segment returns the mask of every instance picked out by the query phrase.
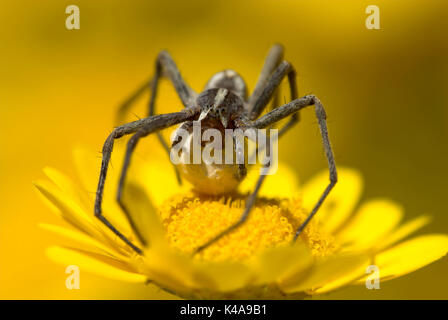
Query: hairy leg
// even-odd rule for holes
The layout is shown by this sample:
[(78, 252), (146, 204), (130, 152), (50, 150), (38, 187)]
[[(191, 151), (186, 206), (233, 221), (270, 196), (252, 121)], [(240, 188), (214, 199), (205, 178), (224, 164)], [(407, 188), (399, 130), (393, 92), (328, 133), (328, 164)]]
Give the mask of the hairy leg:
[[(265, 108), (269, 100), (273, 95), (273, 107), (271, 111), (277, 108), (278, 94), (280, 88), (280, 84), (284, 77), (287, 75), (290, 89), (291, 100), (294, 100), (298, 98), (298, 90), (296, 77), (296, 73), (291, 64), (284, 60), (276, 69), (272, 76), (265, 81), (262, 93), (260, 94), (255, 102), (254, 108), (249, 114), (249, 118), (253, 120), (258, 117)], [(292, 114), (287, 123), (282, 126), (279, 131), (278, 138), (282, 136), (300, 120), (300, 113), (298, 112)], [(255, 151), (250, 157), (252, 161), (256, 155)]]
[(314, 105), (315, 111), (319, 126), (326, 158), (327, 160), (329, 171), (329, 183), (309, 215), (297, 230), (294, 239), (296, 239), (314, 216), (331, 190), (337, 182), (337, 172), (333, 153), (328, 135), (328, 131), (326, 121), (326, 113), (323, 106), (318, 98), (313, 95), (309, 95), (295, 100), (270, 112), (253, 123), (253, 126), (257, 128), (263, 128), (284, 118), (295, 113), (304, 108), (309, 106)]
[[(329, 139), (326, 121), (326, 113), (319, 99), (312, 95), (308, 95), (275, 109), (256, 121), (252, 122), (251, 126), (255, 128), (265, 128), (281, 120), (298, 112), (302, 109), (314, 105), (315, 107), (315, 113), (318, 120), (324, 148), (329, 168), (329, 176), (330, 182), (323, 192), (321, 196), (309, 215), (296, 231), (294, 238), (294, 242), (316, 213), (331, 190), (337, 182), (337, 172), (334, 157)], [(237, 222), (225, 230), (197, 249), (196, 253), (201, 251), (242, 225), (246, 221), (255, 202), (256, 197), (265, 177), (264, 175), (260, 175), (254, 190), (249, 197), (243, 214)]]
[[(179, 70), (176, 64), (168, 52), (162, 51), (157, 55), (155, 66), (155, 74), (153, 79), (146, 81), (122, 103), (118, 110), (116, 118), (116, 125), (120, 125), (123, 121), (126, 114), (135, 102), (146, 90), (150, 90), (150, 97), (148, 105), (148, 116), (152, 116), (155, 115), (155, 103), (158, 91), (159, 80), (164, 76), (168, 78), (175, 89), (184, 106), (189, 107), (193, 105), (196, 97), (196, 94), (185, 81), (181, 75)], [(169, 156), (170, 149), (169, 145), (162, 136), (160, 132), (157, 132), (157, 136), (162, 146)], [(181, 179), (178, 170), (174, 168), (178, 182), (181, 184)]]
[[(193, 106), (196, 96), (196, 94), (183, 79), (177, 66), (168, 52), (162, 50), (159, 54), (156, 60), (154, 79), (151, 84), (151, 94), (148, 106), (148, 115), (152, 117), (155, 113), (155, 103), (158, 91), (159, 81), (164, 74), (170, 80), (183, 104), (187, 108)], [(162, 146), (168, 155), (170, 154), (170, 147), (163, 137), (161, 132), (156, 132), (157, 136)], [(175, 166), (173, 166), (178, 184), (183, 184), (178, 170)]]
[(270, 49), (264, 63), (263, 67), (256, 84), (252, 94), (251, 95), (248, 100), (248, 112), (252, 109), (256, 100), (258, 100), (263, 91), (266, 84), (269, 78), (281, 62), (283, 58), (283, 54), (284, 50), (280, 44), (274, 44)]
[(288, 76), (292, 100), (293, 99), (297, 98), (298, 95), (296, 79), (296, 73), (292, 65), (286, 61), (282, 61), (278, 66), (264, 85), (262, 90), (257, 99), (253, 101), (253, 105), (248, 114), (248, 118), (253, 121), (258, 118), (263, 111), (267, 105), (273, 94), (285, 76)]
[(147, 80), (132, 93), (129, 97), (125, 99), (119, 107), (116, 114), (115, 122), (115, 126), (119, 126), (123, 124), (125, 118), (130, 109), (136, 101), (145, 91), (150, 89), (152, 86), (153, 81), (152, 80)]
[(117, 201), (129, 220), (131, 225), (142, 244), (146, 246), (146, 241), (138, 229), (124, 203), (122, 197), (127, 173), (130, 165), (131, 157), (140, 138), (145, 137), (150, 134), (169, 127), (179, 123), (191, 120), (199, 110), (197, 109), (189, 108), (180, 112), (160, 115), (151, 117), (153, 121), (147, 123), (134, 134), (128, 142), (117, 191), (116, 197)]
[[(141, 249), (136, 246), (111, 224), (102, 213), (102, 204), (104, 188), (109, 163), (113, 149), (115, 139), (121, 138), (126, 135), (146, 130), (145, 128), (150, 128), (154, 131), (160, 130), (170, 126), (187, 120), (197, 113), (197, 109), (184, 109), (183, 111), (175, 113), (160, 115), (158, 115), (129, 123), (115, 128), (105, 141), (103, 148), (103, 155), (99, 179), (96, 195), (94, 212), (96, 217), (101, 221), (113, 232), (136, 252), (141, 254)], [(135, 227), (134, 222), (130, 219), (130, 224), (137, 236), (141, 236), (139, 232)], [(119, 187), (118, 193), (121, 195), (122, 187)], [(131, 217), (125, 212), (129, 219)], [(121, 201), (121, 197), (116, 197), (120, 199), (119, 202)]]

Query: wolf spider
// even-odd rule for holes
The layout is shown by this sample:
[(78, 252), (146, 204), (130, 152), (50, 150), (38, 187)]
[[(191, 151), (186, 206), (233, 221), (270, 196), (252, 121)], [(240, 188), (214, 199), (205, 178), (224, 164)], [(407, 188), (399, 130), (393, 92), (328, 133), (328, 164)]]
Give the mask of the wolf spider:
[[(234, 71), (229, 69), (219, 72), (212, 76), (201, 93), (197, 94), (184, 80), (170, 54), (165, 51), (160, 52), (156, 60), (154, 77), (142, 85), (120, 108), (118, 114), (121, 118), (139, 95), (150, 88), (151, 94), (149, 101), (148, 117), (115, 127), (104, 143), (102, 161), (94, 209), (95, 216), (137, 253), (142, 255), (142, 250), (134, 244), (112, 225), (102, 213), (101, 207), (106, 176), (115, 139), (128, 135), (133, 134), (128, 142), (116, 196), (116, 200), (128, 218), (131, 227), (142, 244), (146, 247), (146, 242), (139, 231), (122, 200), (123, 188), (133, 152), (139, 140), (155, 132), (165, 150), (170, 153), (170, 148), (161, 135), (160, 130), (179, 124), (185, 128), (191, 127), (192, 121), (199, 121), (215, 128), (250, 128), (259, 129), (268, 127), (285, 118), (290, 117), (288, 122), (279, 130), (279, 137), (299, 121), (299, 111), (314, 104), (329, 170), (329, 183), (312, 210), (296, 231), (294, 241), (314, 216), (337, 181), (336, 166), (328, 135), (325, 110), (319, 99), (313, 95), (308, 95), (298, 98), (298, 94), (295, 71), (291, 64), (283, 59), (283, 47), (275, 44), (269, 52), (252, 94), (248, 98), (245, 81)], [(165, 77), (169, 79), (184, 106), (181, 111), (172, 113), (155, 115), (155, 103), (160, 77)], [(245, 208), (239, 220), (196, 249), (199, 252), (243, 224), (246, 220), (254, 204), (259, 190), (266, 176), (260, 175), (253, 191), (247, 199)], [(284, 77), (287, 77), (292, 101), (277, 108), (278, 93), (277, 89)], [(238, 165), (238, 174), (233, 174), (234, 184), (230, 183), (227, 192), (236, 187), (245, 176), (245, 165)], [(273, 110), (260, 117), (272, 97), (274, 105)], [(177, 180), (181, 182), (181, 173), (176, 169)], [(230, 170), (234, 170), (234, 165), (228, 165)]]

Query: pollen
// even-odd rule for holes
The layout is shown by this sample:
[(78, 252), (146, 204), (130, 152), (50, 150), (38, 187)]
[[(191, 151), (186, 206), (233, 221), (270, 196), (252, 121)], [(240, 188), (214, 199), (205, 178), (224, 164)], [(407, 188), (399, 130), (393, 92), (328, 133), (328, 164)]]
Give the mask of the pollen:
[[(193, 257), (200, 259), (213, 261), (236, 260), (242, 260), (250, 257), (264, 249), (290, 244), (297, 229), (307, 216), (307, 212), (302, 207), (300, 198), (290, 200), (286, 199), (277, 199), (259, 198), (250, 213), (249, 217), (244, 224), (208, 247)], [(235, 194), (228, 196), (203, 196), (192, 193), (175, 195), (165, 201), (160, 208), (160, 214), (164, 225), (167, 231), (166, 235), (172, 247), (190, 255), (197, 248), (238, 221), (245, 207), (247, 195)], [(305, 241), (314, 256), (325, 256), (333, 252), (335, 248), (333, 237), (327, 234), (320, 232), (318, 223), (312, 220), (302, 233), (297, 241)]]

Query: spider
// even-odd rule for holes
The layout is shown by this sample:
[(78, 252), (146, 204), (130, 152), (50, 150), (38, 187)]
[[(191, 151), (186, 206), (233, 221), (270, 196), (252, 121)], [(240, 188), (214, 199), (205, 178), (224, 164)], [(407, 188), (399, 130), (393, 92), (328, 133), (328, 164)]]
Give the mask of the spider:
[[(268, 127), (281, 120), (290, 117), (288, 121), (279, 129), (278, 138), (300, 121), (299, 114), (300, 110), (313, 105), (319, 126), (329, 170), (329, 183), (312, 210), (296, 231), (294, 238), (294, 242), (319, 209), (323, 202), (337, 182), (337, 173), (333, 154), (328, 135), (325, 110), (319, 99), (313, 95), (308, 95), (298, 98), (296, 73), (292, 65), (283, 59), (283, 47), (277, 43), (271, 47), (265, 60), (263, 67), (252, 94), (248, 97), (246, 83), (239, 74), (229, 69), (219, 72), (212, 76), (201, 93), (197, 94), (183, 79), (174, 61), (168, 52), (163, 51), (158, 54), (155, 64), (155, 75), (135, 91), (121, 106), (118, 113), (118, 119), (123, 116), (139, 95), (147, 90), (151, 90), (148, 108), (148, 117), (115, 127), (104, 143), (102, 151), (102, 161), (94, 208), (94, 215), (138, 254), (143, 254), (142, 249), (135, 245), (110, 223), (102, 213), (102, 199), (108, 167), (115, 140), (127, 135), (133, 134), (127, 144), (124, 160), (117, 191), (116, 200), (128, 219), (131, 227), (142, 244), (146, 247), (146, 242), (137, 228), (122, 199), (123, 190), (133, 151), (141, 138), (156, 133), (164, 149), (169, 153), (170, 147), (160, 134), (160, 130), (176, 125), (188, 130), (194, 121), (199, 121), (207, 127), (222, 130), (226, 128), (260, 129)], [(227, 181), (212, 180), (208, 176), (189, 169), (192, 165), (184, 165), (181, 169), (175, 168), (178, 181), (185, 178), (200, 190), (207, 193), (207, 188), (202, 187), (208, 184), (215, 193), (227, 193), (235, 189), (246, 176), (245, 165), (226, 164), (224, 170), (232, 174), (223, 175)], [(180, 112), (155, 115), (155, 103), (159, 81), (162, 77), (168, 78), (184, 106)], [(260, 175), (253, 191), (248, 197), (245, 207), (239, 220), (196, 249), (195, 253), (199, 252), (239, 227), (247, 220), (266, 175)], [(278, 106), (278, 88), (284, 77), (288, 78), (291, 102)], [(272, 98), (274, 105), (272, 111), (260, 116)], [(215, 189), (212, 184), (225, 186)]]

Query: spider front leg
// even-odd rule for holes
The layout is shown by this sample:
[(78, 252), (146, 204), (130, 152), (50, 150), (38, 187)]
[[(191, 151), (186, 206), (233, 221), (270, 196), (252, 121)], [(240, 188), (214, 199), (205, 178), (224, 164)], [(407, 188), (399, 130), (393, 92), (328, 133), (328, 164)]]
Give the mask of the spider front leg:
[(284, 51), (283, 47), (279, 44), (274, 44), (270, 49), (267, 55), (262, 69), (260, 73), (259, 77), (252, 93), (248, 100), (248, 112), (252, 109), (255, 101), (259, 98), (263, 91), (269, 79), (274, 71), (279, 65), (283, 59)]
[(260, 93), (254, 92), (250, 98), (249, 107), (248, 105), (247, 115), (250, 120), (255, 120), (263, 112), (276, 89), (278, 88), (282, 80), (287, 76), (289, 81), (291, 96), (292, 99), (296, 99), (298, 94), (297, 87), (296, 78), (296, 74), (295, 70), (291, 64), (286, 61), (282, 61), (278, 66), (264, 85)]
[(115, 128), (105, 141), (102, 151), (102, 160), (99, 179), (96, 194), (94, 209), (94, 213), (97, 218), (137, 253), (141, 253), (141, 250), (133, 244), (130, 240), (114, 227), (102, 213), (102, 204), (104, 188), (108, 167), (113, 149), (115, 139), (118, 139), (126, 135), (131, 134), (137, 131), (145, 125), (147, 119), (143, 119), (141, 120), (135, 121)]
[[(293, 66), (288, 61), (282, 61), (275, 69), (270, 76), (262, 81), (259, 86), (260, 80), (258, 81), (257, 86), (250, 98), (248, 103), (247, 116), (252, 120), (256, 119), (263, 111), (266, 107), (270, 99), (273, 97), (273, 104), (278, 98), (278, 89), (279, 91), (281, 81), (287, 76), (290, 90), (291, 100), (294, 100), (298, 98), (298, 90), (296, 76), (296, 72)], [(278, 138), (282, 137), (289, 129), (299, 122), (300, 118), (299, 112), (297, 112), (292, 114), (288, 122), (281, 127), (279, 131)], [(264, 70), (267, 69), (266, 65), (271, 65), (272, 69), (273, 62), (269, 63), (269, 61), (274, 59), (275, 56), (278, 60), (281, 57), (274, 46), (266, 61), (262, 74), (267, 72)], [(256, 155), (255, 151), (250, 158), (251, 160)], [(273, 110), (278, 106), (274, 104)]]
[[(176, 64), (168, 52), (164, 51), (161, 51), (156, 58), (155, 67), (155, 73), (153, 79), (149, 81), (147, 81), (132, 94), (120, 107), (117, 114), (117, 123), (120, 124), (128, 110), (141, 94), (150, 89), (150, 97), (148, 105), (148, 116), (152, 116), (155, 115), (155, 103), (158, 91), (158, 85), (160, 80), (164, 75), (168, 78), (175, 89), (184, 106), (187, 108), (192, 106), (197, 95), (185, 81), (182, 76)], [(157, 137), (163, 148), (169, 156), (170, 151), (170, 147), (163, 137), (160, 132), (157, 132)], [(179, 173), (176, 167), (173, 167), (179, 184), (182, 183)]]
[(293, 101), (274, 110), (260, 118), (253, 123), (254, 127), (259, 128), (264, 128), (272, 124), (309, 106), (314, 105), (315, 107), (315, 112), (318, 122), (329, 170), (329, 183), (309, 215), (296, 231), (294, 238), (294, 242), (314, 216), (334, 186), (337, 182), (337, 173), (335, 161), (328, 134), (326, 119), (326, 113), (323, 106), (318, 98), (313, 95), (308, 95)]
[[(265, 128), (289, 116), (293, 115), (306, 107), (313, 105), (315, 106), (315, 113), (318, 120), (324, 148), (328, 164), (330, 181), (329, 183), (311, 212), (305, 220), (299, 227), (295, 233), (293, 241), (295, 241), (302, 231), (308, 224), (316, 213), (331, 190), (337, 182), (337, 174), (336, 167), (332, 150), (328, 135), (328, 131), (326, 121), (326, 113), (319, 99), (313, 95), (309, 95), (298, 99), (297, 99), (268, 113), (259, 119), (251, 123), (252, 127), (260, 129)], [(247, 200), (245, 209), (238, 222), (229, 227), (206, 243), (198, 248), (194, 253), (198, 253), (242, 225), (246, 221), (255, 202), (257, 195), (266, 176), (261, 174), (257, 182), (254, 190)]]
[[(151, 96), (149, 101), (148, 110), (149, 116), (155, 115), (155, 103), (158, 91), (158, 85), (161, 78), (164, 74), (170, 80), (183, 104), (187, 109), (193, 105), (197, 95), (184, 80), (176, 64), (168, 52), (164, 51), (161, 51), (156, 59), (154, 79), (151, 84)], [(170, 148), (160, 132), (157, 132), (157, 137), (167, 154), (170, 155)], [(182, 182), (178, 169), (173, 165), (177, 180), (180, 185)]]
[(161, 51), (156, 58), (155, 67), (155, 73), (153, 78), (146, 81), (139, 87), (122, 103), (118, 109), (115, 122), (117, 126), (121, 125), (126, 114), (138, 98), (147, 90), (151, 90), (151, 93), (148, 105), (148, 116), (151, 116), (155, 114), (155, 100), (157, 95), (158, 83), (162, 76), (166, 76), (174, 87), (180, 99), (185, 107), (190, 107), (193, 103), (197, 95), (185, 81), (181, 75), (179, 70), (176, 64), (168, 52), (164, 51)]
[[(180, 112), (153, 116), (140, 120), (132, 122), (116, 128), (109, 136), (106, 141), (103, 148), (103, 155), (99, 179), (96, 196), (94, 212), (96, 217), (101, 221), (114, 233), (136, 252), (142, 255), (142, 250), (136, 246), (125, 236), (112, 225), (102, 214), (102, 203), (105, 181), (111, 156), (113, 150), (114, 140), (129, 134), (136, 133), (133, 137), (145, 136), (153, 132), (164, 129), (170, 126), (192, 119), (198, 113), (198, 109), (194, 108), (189, 108)], [(128, 219), (131, 227), (141, 242), (145, 244), (145, 240), (136, 226), (131, 216), (122, 202), (121, 197), (126, 171), (129, 165), (130, 155), (133, 149), (129, 150), (129, 143), (136, 140), (131, 138), (130, 142), (128, 143), (128, 147), (117, 193), (117, 201), (122, 208)]]
[(150, 89), (153, 85), (152, 86), (153, 80), (152, 79), (148, 80), (147, 80), (140, 86), (122, 102), (118, 109), (116, 113), (115, 120), (115, 126), (119, 126), (123, 124), (125, 118), (130, 109), (135, 103), (138, 98), (146, 91)]
[(117, 190), (116, 199), (118, 203), (126, 215), (131, 225), (142, 244), (146, 246), (146, 241), (138, 229), (133, 220), (122, 199), (123, 191), (128, 170), (130, 165), (131, 157), (139, 140), (144, 137), (148, 136), (148, 135), (182, 122), (194, 119), (192, 118), (200, 112), (199, 108), (187, 108), (180, 112), (149, 117), (154, 121), (149, 122), (134, 134), (128, 142), (124, 159), (121, 173)]
[[(275, 95), (279, 87), (282, 80), (287, 76), (290, 89), (291, 100), (294, 100), (298, 98), (298, 90), (296, 76), (296, 72), (293, 66), (288, 61), (280, 62), (274, 70), (273, 68), (269, 77), (264, 76), (259, 78), (263, 78), (263, 82), (259, 79), (257, 86), (249, 99), (247, 110), (247, 115), (250, 120), (256, 120), (266, 107), (270, 99), (274, 96), (274, 102), (276, 98)], [(298, 111), (292, 115), (290, 119), (280, 130), (279, 137), (283, 136), (288, 130), (300, 120), (300, 115)], [(267, 58), (262, 74), (268, 72), (264, 69), (269, 69), (267, 66), (273, 67), (273, 62), (268, 61), (281, 58), (281, 53), (278, 53), (274, 46)]]

